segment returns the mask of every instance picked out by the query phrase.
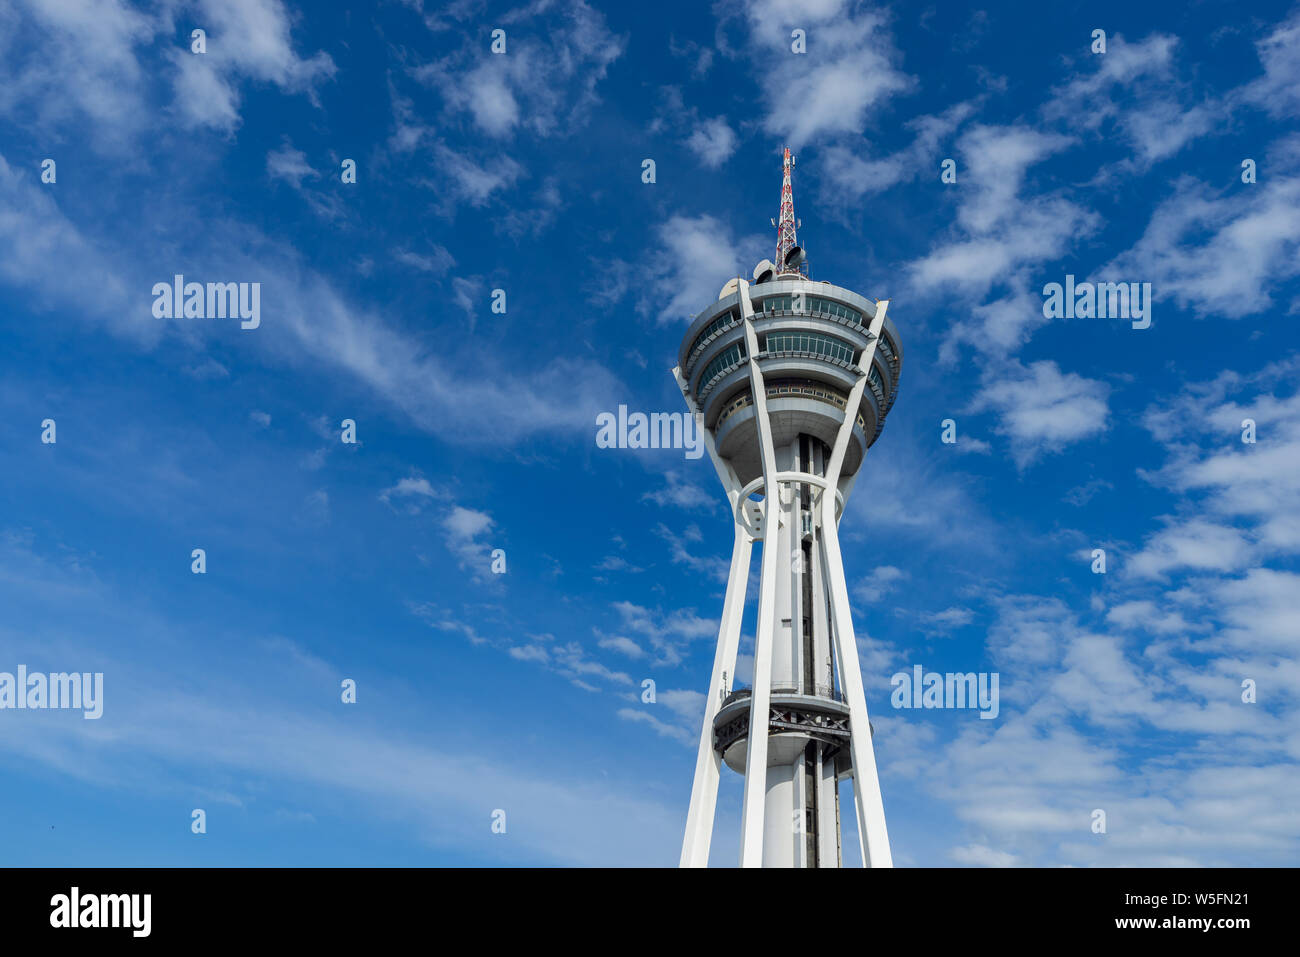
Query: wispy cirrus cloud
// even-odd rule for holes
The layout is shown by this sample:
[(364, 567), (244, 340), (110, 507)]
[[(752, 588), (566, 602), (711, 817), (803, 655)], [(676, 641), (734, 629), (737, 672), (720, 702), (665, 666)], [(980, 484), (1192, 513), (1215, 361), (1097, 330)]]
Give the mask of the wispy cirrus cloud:
[[(724, 40), (723, 53), (734, 58), (742, 58), (749, 64), (764, 64), (756, 79), (763, 91), (763, 127), (797, 149), (815, 138), (842, 133), (862, 133), (874, 112), (892, 97), (912, 89), (916, 80), (897, 67), (898, 57), (885, 12), (845, 0), (827, 0), (795, 9), (776, 0), (764, 0), (756, 3), (723, 5), (723, 29), (735, 22), (741, 25), (743, 46), (737, 50)], [(795, 52), (795, 30), (803, 31), (806, 52)], [(780, 62), (781, 69), (771, 69), (772, 62)]]
[[(438, 91), (448, 115), (465, 117), (480, 131), (494, 138), (508, 138), (521, 128), (541, 137), (576, 127), (598, 98), (596, 90), (610, 66), (622, 53), (627, 40), (609, 31), (604, 15), (581, 0), (570, 0), (557, 4), (533, 4), (500, 14), (494, 21), (505, 31), (505, 52), (494, 53), (478, 34), (467, 34), (460, 47), (443, 57), (412, 68), (412, 76)], [(468, 8), (447, 10), (455, 18), (472, 13)], [(536, 29), (544, 17), (547, 29)]]

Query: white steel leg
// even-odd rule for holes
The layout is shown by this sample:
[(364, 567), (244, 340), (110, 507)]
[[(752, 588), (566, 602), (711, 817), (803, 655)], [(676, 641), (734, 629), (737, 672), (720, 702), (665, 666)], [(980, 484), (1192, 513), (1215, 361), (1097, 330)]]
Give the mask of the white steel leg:
[(725, 678), (729, 673), (734, 681), (735, 667), (749, 572), (753, 539), (743, 527), (737, 524), (730, 570), (709, 693), (703, 718), (697, 762), (680, 862), (680, 867), (706, 867), (708, 862), (722, 759), (713, 746), (713, 726), (725, 689)]
[(834, 640), (841, 668), (841, 681), (850, 712), (850, 754), (853, 770), (853, 785), (863, 866), (893, 867), (874, 752), (838, 535), (833, 490), (837, 488), (847, 448), (865, 389), (889, 300), (878, 302), (869, 330), (873, 335), (859, 361), (861, 376), (852, 389), (845, 414), (826, 473), (827, 487), (821, 498), (821, 522), (828, 586), (830, 590)]

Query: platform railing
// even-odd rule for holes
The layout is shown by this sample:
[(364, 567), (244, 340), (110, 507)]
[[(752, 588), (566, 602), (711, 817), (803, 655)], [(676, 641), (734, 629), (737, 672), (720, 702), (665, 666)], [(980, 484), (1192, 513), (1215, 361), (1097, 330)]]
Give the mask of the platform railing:
[[(817, 683), (814, 687), (815, 691), (810, 692), (800, 687), (774, 687), (770, 690), (773, 695), (805, 695), (823, 698), (842, 703), (846, 700), (842, 691), (831, 685)], [(752, 688), (740, 688), (732, 690), (729, 694), (724, 687), (720, 692), (722, 696), (720, 710), (737, 701), (750, 697), (752, 693)]]

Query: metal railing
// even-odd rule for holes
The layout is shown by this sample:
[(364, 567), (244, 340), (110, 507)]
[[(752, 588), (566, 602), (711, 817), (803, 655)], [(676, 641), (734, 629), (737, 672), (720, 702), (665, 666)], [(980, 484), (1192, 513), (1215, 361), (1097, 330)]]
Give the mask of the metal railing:
[[(774, 687), (770, 690), (772, 695), (804, 695), (823, 698), (842, 703), (846, 701), (843, 692), (831, 685), (817, 683), (814, 687), (815, 690), (809, 691), (799, 687)], [(723, 687), (720, 710), (725, 708), (737, 701), (750, 697), (752, 693), (752, 688), (740, 688), (732, 690), (729, 694)]]

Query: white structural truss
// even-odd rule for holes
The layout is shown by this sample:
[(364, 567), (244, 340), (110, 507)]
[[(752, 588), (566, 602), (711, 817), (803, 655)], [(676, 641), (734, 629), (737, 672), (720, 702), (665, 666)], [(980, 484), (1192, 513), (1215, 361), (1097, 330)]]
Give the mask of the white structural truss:
[[(744, 775), (740, 862), (742, 866), (839, 866), (842, 862), (839, 783), (851, 778), (861, 858), (866, 866), (889, 867), (892, 861), (838, 533), (839, 516), (896, 394), (902, 355), (896, 330), (886, 317), (888, 301), (873, 302), (846, 290), (764, 261), (755, 270), (756, 283), (734, 279), (688, 331), (674, 375), (703, 432), (705, 445), (726, 493), (734, 520), (733, 550), (680, 860), (681, 866), (707, 866), (723, 764)], [(751, 688), (734, 687), (754, 542), (762, 542)]]

